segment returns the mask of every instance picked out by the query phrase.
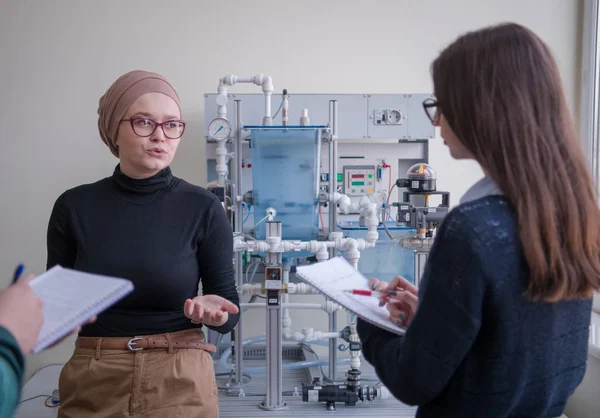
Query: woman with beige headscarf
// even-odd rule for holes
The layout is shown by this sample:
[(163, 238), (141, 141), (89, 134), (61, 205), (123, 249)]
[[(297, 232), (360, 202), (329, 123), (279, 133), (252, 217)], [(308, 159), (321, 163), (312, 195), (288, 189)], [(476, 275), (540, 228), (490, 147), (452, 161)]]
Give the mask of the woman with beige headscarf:
[[(209, 192), (174, 176), (169, 168), (185, 129), (177, 93), (168, 81), (158, 74), (142, 71), (132, 71), (120, 77), (100, 99), (98, 126), (102, 140), (120, 161), (111, 177), (66, 191), (56, 201), (48, 227), (48, 268), (57, 265), (93, 273), (124, 277), (133, 281), (135, 289), (132, 294), (100, 315), (96, 323), (85, 326), (76, 341), (74, 354), (64, 367), (59, 382), (61, 405), (58, 416), (62, 418), (79, 417), (218, 417), (217, 392), (211, 353), (216, 348), (205, 342), (202, 325), (222, 333), (231, 332), (239, 317), (239, 302), (232, 271), (232, 230), (219, 200)], [(204, 295), (197, 296), (200, 279)]]

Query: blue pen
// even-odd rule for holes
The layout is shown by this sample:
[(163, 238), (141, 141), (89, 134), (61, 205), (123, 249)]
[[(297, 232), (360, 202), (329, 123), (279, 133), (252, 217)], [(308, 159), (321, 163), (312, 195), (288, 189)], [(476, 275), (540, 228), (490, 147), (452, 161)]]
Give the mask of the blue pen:
[(11, 283), (15, 284), (17, 282), (24, 270), (24, 266), (23, 264), (19, 264), (15, 270), (13, 277), (13, 282)]

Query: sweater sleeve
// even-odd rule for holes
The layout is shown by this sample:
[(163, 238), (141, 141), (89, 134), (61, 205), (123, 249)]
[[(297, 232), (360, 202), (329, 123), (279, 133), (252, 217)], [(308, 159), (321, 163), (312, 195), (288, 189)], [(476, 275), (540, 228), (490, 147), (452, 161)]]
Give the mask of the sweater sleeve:
[(68, 208), (65, 195), (64, 193), (57, 200), (53, 208), (48, 225), (47, 236), (47, 269), (57, 265), (67, 268), (73, 268), (75, 261), (77, 249), (75, 240), (68, 222)]
[[(232, 263), (233, 255), (233, 234), (225, 212), (216, 198), (207, 212), (205, 219), (205, 232), (199, 245), (198, 254), (202, 284), (203, 294), (214, 294), (222, 297), (234, 303), (239, 307), (239, 298), (236, 287)], [(223, 326), (209, 328), (223, 334), (230, 332), (236, 325), (239, 319), (239, 314), (229, 315), (228, 320)]]
[(429, 402), (442, 392), (470, 349), (480, 329), (485, 286), (483, 267), (477, 249), (476, 235), (470, 230), (465, 214), (453, 212), (449, 214), (441, 227), (428, 259), (419, 291), (419, 304), (415, 317), (403, 338), (359, 320), (358, 330), (363, 346), (364, 358), (373, 365), (382, 382), (396, 398), (409, 405), (421, 405)]
[(0, 417), (8, 417), (12, 415), (20, 395), (20, 391), (24, 369), (24, 358), (16, 340), (10, 332), (4, 328), (0, 326)]

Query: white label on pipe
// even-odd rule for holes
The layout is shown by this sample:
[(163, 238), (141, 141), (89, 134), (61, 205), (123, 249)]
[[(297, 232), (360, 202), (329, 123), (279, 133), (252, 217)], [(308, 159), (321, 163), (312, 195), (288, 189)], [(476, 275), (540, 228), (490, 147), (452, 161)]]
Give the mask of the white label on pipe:
[(319, 391), (317, 390), (309, 390), (308, 393), (308, 402), (319, 402)]
[(280, 290), (282, 282), (279, 280), (265, 280), (265, 289), (270, 290)]

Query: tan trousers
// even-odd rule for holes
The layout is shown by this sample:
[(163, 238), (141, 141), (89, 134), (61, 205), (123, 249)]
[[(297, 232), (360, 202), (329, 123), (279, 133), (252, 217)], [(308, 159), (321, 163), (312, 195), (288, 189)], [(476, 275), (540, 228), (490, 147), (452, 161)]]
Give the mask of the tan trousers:
[[(62, 370), (59, 380), (59, 388), (61, 404), (57, 418), (122, 418), (129, 417), (152, 418), (172, 418), (187, 417), (218, 418), (218, 395), (212, 359), (207, 351), (194, 348), (158, 348), (135, 351), (112, 349), (104, 349), (76, 348), (71, 358)], [(170, 337), (176, 338), (179, 333), (170, 333)], [(112, 340), (104, 337), (103, 341)]]

